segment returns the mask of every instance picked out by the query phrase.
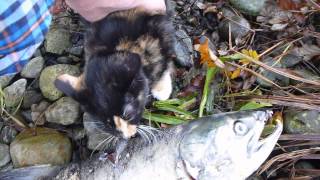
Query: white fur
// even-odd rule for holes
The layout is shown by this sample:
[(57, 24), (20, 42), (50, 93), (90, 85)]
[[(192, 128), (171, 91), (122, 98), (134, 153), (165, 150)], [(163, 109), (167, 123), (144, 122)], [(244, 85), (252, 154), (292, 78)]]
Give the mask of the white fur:
[(153, 96), (157, 99), (160, 100), (167, 100), (170, 96), (172, 92), (172, 84), (171, 73), (170, 69), (165, 71), (160, 79), (160, 81), (153, 87), (151, 91)]

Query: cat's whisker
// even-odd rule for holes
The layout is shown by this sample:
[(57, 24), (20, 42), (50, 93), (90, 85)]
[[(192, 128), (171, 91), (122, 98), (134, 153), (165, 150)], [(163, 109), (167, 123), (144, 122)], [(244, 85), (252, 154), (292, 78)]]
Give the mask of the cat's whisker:
[(108, 137), (106, 138), (99, 143), (93, 150), (90, 156), (90, 159), (92, 157), (93, 153), (97, 151), (97, 149), (111, 138), (113, 137)]
[(165, 132), (153, 127), (145, 125), (139, 125), (139, 127), (137, 128), (143, 129), (150, 130), (148, 131), (153, 131), (160, 134), (164, 134)]
[(146, 128), (141, 128), (142, 132), (143, 130), (147, 136), (150, 137), (151, 140), (156, 141), (157, 141), (157, 138), (151, 130)]
[(145, 133), (143, 130), (139, 129), (137, 129), (137, 131), (141, 136), (143, 139), (145, 143), (149, 144), (150, 143), (150, 139), (149, 138)]

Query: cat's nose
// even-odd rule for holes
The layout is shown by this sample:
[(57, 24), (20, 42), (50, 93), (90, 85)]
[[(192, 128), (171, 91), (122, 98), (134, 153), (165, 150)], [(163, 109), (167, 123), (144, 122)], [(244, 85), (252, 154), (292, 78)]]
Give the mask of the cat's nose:
[(137, 132), (137, 125), (130, 124), (129, 122), (123, 119), (118, 116), (114, 116), (114, 123), (116, 127), (116, 129), (122, 133), (123, 138), (128, 139), (135, 135)]

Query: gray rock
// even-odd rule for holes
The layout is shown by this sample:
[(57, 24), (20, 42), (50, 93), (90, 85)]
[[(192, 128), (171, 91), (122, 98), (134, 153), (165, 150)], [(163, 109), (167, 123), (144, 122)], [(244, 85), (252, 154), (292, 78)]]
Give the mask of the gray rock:
[(69, 125), (74, 123), (79, 119), (80, 115), (80, 106), (78, 102), (69, 97), (63, 97), (60, 99), (50, 106), (49, 106), (45, 112), (46, 121), (60, 124), (65, 125)]
[[(259, 73), (260, 73), (265, 77), (269, 79), (271, 81), (278, 84), (278, 85), (283, 86), (288, 86), (289, 84), (290, 79), (286, 77), (270, 71), (263, 69), (265, 68), (261, 68), (263, 67), (259, 68)], [(281, 63), (279, 62), (275, 63), (277, 62), (272, 58), (268, 57), (270, 58), (266, 58), (263, 62), (266, 64), (275, 68), (281, 68), (283, 67)], [(273, 85), (269, 83), (258, 77), (257, 78), (257, 82), (261, 85), (265, 87), (272, 87)]]
[(43, 125), (45, 122), (45, 116), (44, 112), (49, 106), (51, 104), (46, 101), (42, 101), (38, 104), (33, 104), (31, 107), (31, 117), (33, 122), (37, 125)]
[(301, 62), (302, 60), (303, 62), (303, 57), (301, 57), (291, 54), (286, 54), (288, 55), (284, 55), (281, 60), (281, 63), (285, 68), (294, 66), (295, 65)]
[(69, 139), (64, 135), (52, 129), (38, 127), (34, 129), (28, 129), (20, 133), (16, 138), (10, 145), (10, 153), (12, 161), (15, 168), (20, 167), (44, 164), (58, 165), (62, 165), (67, 163), (71, 160), (72, 147)]
[(66, 30), (58, 28), (51, 28), (47, 34), (46, 36), (45, 47), (47, 52), (58, 54), (61, 54), (67, 50), (71, 46), (70, 37), (70, 32)]
[(237, 9), (246, 14), (251, 15), (259, 15), (259, 13), (265, 6), (265, 4), (266, 0), (229, 0), (230, 3)]
[(320, 131), (320, 112), (316, 111), (308, 110), (288, 109), (290, 110), (285, 111), (284, 118), (284, 130), (286, 133), (293, 134), (318, 134)]
[(9, 85), (10, 81), (12, 80), (15, 75), (7, 75), (5, 76), (0, 76), (0, 87), (3, 88), (4, 88)]
[(193, 55), (192, 57), (193, 50), (192, 41), (190, 37), (188, 36), (186, 32), (182, 30), (178, 30), (176, 33), (177, 41), (175, 45), (175, 50), (177, 57), (177, 59), (182, 66), (191, 67), (193, 64)]
[(24, 111), (20, 111), (22, 118), (28, 122), (29, 123), (34, 121), (32, 121), (31, 110), (26, 110)]
[(84, 128), (75, 128), (73, 129), (72, 130), (72, 139), (76, 141), (77, 140), (79, 140), (85, 137), (86, 133)]
[(40, 74), (41, 70), (42, 70), (44, 65), (44, 61), (43, 57), (39, 56), (40, 57), (36, 57), (30, 60), (24, 67), (21, 72), (21, 76), (27, 78), (37, 78)]
[(39, 48), (34, 52), (33, 57), (43, 56), (42, 55), (40, 48)]
[(83, 52), (83, 46), (73, 46), (75, 47), (71, 47), (69, 51), (69, 53), (70, 53), (76, 56), (81, 56)]
[(2, 119), (0, 121), (0, 132), (4, 126), (4, 123)]
[[(310, 80), (319, 81), (320, 79), (320, 77), (316, 74), (303, 67), (297, 67), (293, 70), (294, 74), (295, 74), (305, 79)], [(301, 83), (301, 81), (297, 81), (292, 79), (290, 79), (290, 83), (291, 85), (295, 85), (299, 83)]]
[(41, 91), (44, 97), (45, 97), (52, 101), (56, 100), (62, 96), (64, 94), (56, 88), (54, 84), (54, 82), (57, 77), (58, 76), (66, 73), (67, 74), (74, 75), (76, 76), (80, 74), (79, 68), (76, 66), (64, 64), (56, 64), (58, 65), (49, 66), (44, 69), (41, 73), (39, 83)]
[(26, 109), (31, 107), (32, 104), (36, 104), (40, 102), (43, 98), (42, 94), (34, 90), (27, 90), (24, 94), (23, 98), (23, 102), (22, 107)]
[(111, 136), (113, 136), (107, 133), (100, 133), (102, 132), (98, 124), (97, 124), (95, 119), (87, 113), (84, 113), (83, 118), (83, 122), (85, 131), (88, 138), (87, 144), (87, 148), (93, 150), (105, 150), (109, 148), (107, 147), (105, 147), (109, 145), (109, 147), (112, 146), (108, 143), (106, 144), (104, 143), (101, 144), (101, 141), (102, 142)]
[(11, 170), (14, 168), (13, 165), (13, 163), (11, 162), (9, 163), (4, 166), (0, 168), (0, 174), (3, 172)]
[(8, 163), (9, 163), (11, 158), (10, 157), (9, 150), (9, 146), (5, 144), (0, 144), (0, 167), (2, 167)]
[(72, 62), (79, 62), (83, 60), (77, 56), (70, 54), (67, 56), (72, 59)]
[(218, 26), (219, 31), (219, 35), (225, 40), (228, 40), (229, 36), (229, 25), (230, 23), (231, 35), (232, 39), (235, 40), (239, 39), (247, 35), (250, 31), (251, 26), (250, 25), (248, 21), (244, 18), (236, 15), (234, 16), (229, 17), (230, 19), (230, 20), (226, 18), (219, 23), (219, 28)]
[(4, 89), (4, 93), (5, 103), (7, 107), (15, 107), (19, 104), (23, 97), (23, 95), (25, 91), (27, 83), (26, 79), (20, 79)]
[(58, 62), (64, 64), (69, 64), (73, 62), (73, 59), (70, 57), (64, 56), (60, 56), (62, 57), (59, 57), (55, 60)]
[(65, 11), (66, 12), (61, 12), (57, 14), (56, 13), (53, 17), (53, 21), (51, 27), (52, 28), (58, 28), (71, 29), (71, 28), (73, 24), (73, 19), (69, 12)]
[(316, 169), (316, 167), (308, 161), (304, 160), (303, 160), (301, 161), (300, 161), (295, 164), (295, 168), (298, 169)]
[(4, 126), (1, 131), (0, 134), (0, 141), (1, 143), (10, 144), (15, 138), (17, 134), (17, 131), (12, 127), (8, 126)]

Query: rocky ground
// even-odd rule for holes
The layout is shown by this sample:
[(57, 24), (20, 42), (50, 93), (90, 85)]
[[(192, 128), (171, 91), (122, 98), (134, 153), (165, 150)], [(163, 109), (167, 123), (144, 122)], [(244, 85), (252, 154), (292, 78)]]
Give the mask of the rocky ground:
[[(172, 19), (176, 28), (176, 36), (178, 41), (176, 45), (177, 57), (187, 65), (194, 65), (189, 69), (177, 68), (175, 76), (175, 90), (171, 99), (184, 101), (179, 107), (166, 106), (166, 110), (158, 104), (148, 107), (150, 115), (163, 114), (172, 120), (151, 118), (151, 125), (165, 127), (175, 124), (187, 119), (194, 119), (202, 110), (204, 115), (208, 115), (219, 112), (270, 107), (281, 116), (286, 126), (279, 145), (268, 162), (264, 165), (256, 177), (263, 179), (298, 177), (310, 178), (320, 176), (318, 158), (320, 121), (320, 2), (315, 0), (300, 1), (296, 0), (267, 1), (262, 0), (174, 0), (175, 12)], [(12, 168), (44, 163), (63, 164), (89, 158), (92, 150), (103, 149), (97, 146), (104, 137), (94, 132), (89, 121), (77, 102), (63, 94), (54, 87), (53, 82), (58, 75), (66, 73), (77, 76), (82, 72), (84, 63), (83, 55), (84, 27), (78, 15), (67, 9), (61, 11), (54, 16), (52, 25), (44, 43), (36, 52), (21, 72), (14, 76), (0, 77), (0, 85), (2, 89), (0, 96), (0, 170), (4, 171)], [(220, 70), (212, 76), (212, 80), (208, 81), (209, 69)], [(207, 92), (205, 108), (201, 110), (201, 105)]]

